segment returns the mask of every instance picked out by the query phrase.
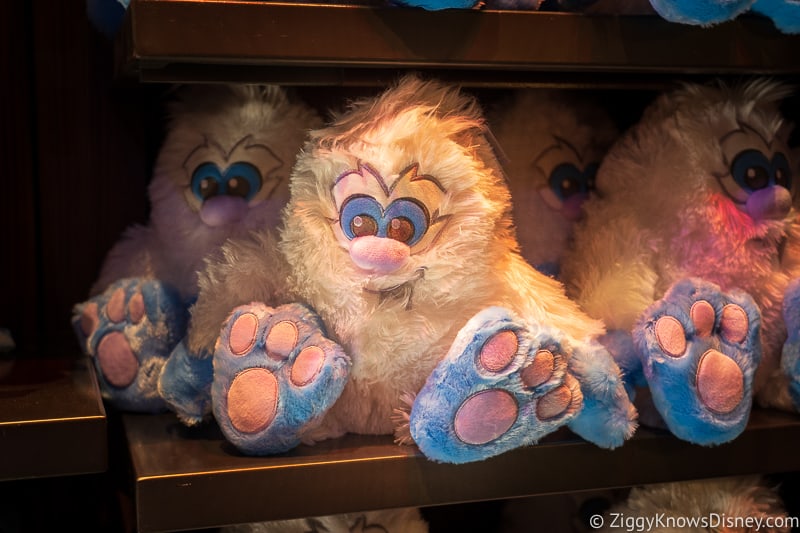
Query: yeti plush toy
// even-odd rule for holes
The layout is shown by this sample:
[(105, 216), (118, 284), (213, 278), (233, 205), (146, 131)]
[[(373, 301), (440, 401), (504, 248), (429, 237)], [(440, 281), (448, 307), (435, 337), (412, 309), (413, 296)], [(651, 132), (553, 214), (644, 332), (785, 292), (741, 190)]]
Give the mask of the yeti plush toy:
[(278, 241), (268, 231), (226, 244), (219, 259), (210, 261), (202, 277), (184, 358), (167, 363), (160, 386), (184, 420), (198, 421), (203, 413), (202, 383), (189, 383), (205, 354), (213, 350), (212, 409), (226, 438), (246, 454), (276, 454), (303, 443), (337, 437), (347, 433), (394, 434), (400, 442), (415, 442), (431, 460), (456, 463), (480, 460), (530, 443), (564, 425), (602, 447), (618, 446), (634, 431), (635, 415), (614, 361), (596, 340), (604, 326), (583, 313), (557, 282), (533, 269), (516, 251), (508, 191), (492, 149), (485, 138), (486, 128), (478, 102), (452, 86), (408, 76), (377, 97), (355, 101), (327, 127), (313, 131), (291, 174), (291, 195)]
[(120, 409), (149, 412), (167, 407), (157, 391), (157, 381), (165, 358), (185, 334), (188, 307), (197, 294), (197, 275), (205, 255), (219, 248), (226, 238), (243, 235), (254, 229), (275, 226), (288, 199), (288, 175), (308, 130), (319, 125), (320, 117), (304, 104), (291, 102), (284, 91), (276, 86), (199, 85), (182, 87), (171, 108), (171, 122), (157, 160), (149, 190), (151, 213), (148, 225), (131, 227), (108, 254), (88, 301), (76, 306), (73, 322), (84, 350), (94, 358), (104, 396)]
[(549, 275), (558, 276), (561, 258), (570, 244), (574, 224), (583, 215), (582, 204), (594, 191), (595, 173), (603, 156), (618, 135), (616, 126), (604, 109), (585, 94), (543, 89), (522, 89), (513, 92), (508, 99), (501, 102), (490, 116), (490, 125), (504, 156), (506, 174), (511, 192), (516, 233), (523, 257), (539, 270)]
[[(779, 111), (779, 102), (790, 93), (787, 88), (769, 80), (756, 80), (733, 87), (690, 85), (660, 96), (645, 112), (642, 118), (607, 154), (596, 177), (599, 197), (586, 202), (586, 219), (576, 228), (574, 246), (565, 257), (563, 275), (569, 291), (590, 315), (603, 319), (611, 331), (604, 341), (615, 354), (630, 387), (645, 386), (660, 417), (676, 436), (692, 442), (711, 446), (733, 439), (743, 430), (749, 416), (753, 393), (765, 404), (793, 408), (789, 384), (797, 385), (798, 369), (787, 355), (781, 370), (782, 347), (787, 340), (787, 327), (795, 334), (800, 323), (792, 281), (800, 277), (798, 254), (800, 231), (794, 206), (798, 158), (787, 146), (789, 128)], [(785, 322), (782, 304), (788, 302)]]

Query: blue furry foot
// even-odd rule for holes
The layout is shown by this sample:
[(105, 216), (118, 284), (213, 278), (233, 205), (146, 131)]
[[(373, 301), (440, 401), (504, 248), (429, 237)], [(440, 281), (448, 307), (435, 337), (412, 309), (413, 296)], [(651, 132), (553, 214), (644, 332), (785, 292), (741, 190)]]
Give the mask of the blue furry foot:
[(732, 20), (741, 14), (749, 10), (755, 0), (650, 0), (651, 5), (661, 17), (671, 22), (703, 26), (708, 26)]
[(159, 412), (166, 409), (166, 405), (158, 393), (157, 384), (161, 370), (172, 349), (184, 335), (188, 318), (188, 313), (177, 292), (159, 281), (132, 278), (116, 281), (104, 293), (74, 307), (72, 323), (84, 351), (93, 358), (103, 396), (113, 405), (121, 410), (141, 412)]
[(783, 303), (783, 315), (788, 335), (782, 351), (781, 366), (784, 373), (789, 379), (789, 392), (795, 408), (800, 412), (800, 278), (791, 282), (786, 290)]
[(757, 0), (752, 7), (753, 11), (771, 19), (775, 26), (784, 33), (791, 34), (795, 34), (800, 33), (800, 0)]
[(431, 460), (452, 463), (462, 463), (481, 460), (515, 448), (531, 444), (572, 420), (583, 404), (579, 384), (567, 371), (566, 348), (558, 333), (536, 324), (528, 324), (514, 317), (506, 309), (494, 307), (484, 310), (473, 317), (458, 334), (449, 352), (434, 370), (413, 402), (409, 422), (411, 436), (420, 449)]
[(580, 384), (583, 400), (583, 408), (568, 425), (571, 430), (585, 439), (601, 447), (611, 449), (620, 446), (633, 435), (636, 429), (638, 415), (631, 399), (623, 371), (607, 349), (599, 343), (576, 344), (568, 363), (568, 371)]
[(300, 435), (323, 415), (339, 397), (349, 377), (350, 361), (339, 346), (326, 337), (322, 323), (308, 308), (298, 304), (290, 304), (275, 308), (253, 303), (235, 309), (224, 325), (214, 357), (214, 381), (212, 385), (212, 403), (214, 415), (228, 441), (245, 454), (264, 455), (287, 451), (300, 443)]
[(702, 445), (713, 445), (730, 441), (740, 434), (747, 422), (751, 408), (753, 374), (761, 359), (760, 332), (760, 312), (749, 295), (739, 292), (722, 293), (716, 285), (696, 279), (688, 279), (675, 284), (664, 297), (646, 311), (634, 330), (634, 338), (654, 404), (672, 433), (682, 439)]
[(184, 339), (174, 348), (162, 369), (158, 382), (158, 391), (168, 406), (184, 424), (191, 426), (201, 423), (211, 411), (211, 387), (213, 380), (213, 354), (206, 352), (194, 353), (189, 350)]

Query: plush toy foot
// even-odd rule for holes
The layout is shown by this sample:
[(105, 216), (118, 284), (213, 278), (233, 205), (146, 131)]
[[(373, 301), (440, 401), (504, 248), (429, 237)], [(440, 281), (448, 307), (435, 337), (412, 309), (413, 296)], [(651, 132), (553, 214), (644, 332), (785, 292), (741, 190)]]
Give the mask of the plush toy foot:
[(800, 411), (800, 278), (791, 282), (786, 290), (783, 303), (783, 315), (788, 334), (787, 339), (783, 347), (781, 363), (782, 370), (789, 381), (789, 394), (796, 410)]
[(752, 8), (754, 12), (758, 13), (771, 19), (777, 28), (781, 31), (788, 34), (795, 34), (800, 33), (800, 0), (757, 0)]
[(157, 383), (163, 365), (170, 352), (185, 332), (188, 313), (177, 292), (157, 280), (123, 279), (114, 283), (103, 293), (75, 307), (73, 314), (73, 325), (84, 350), (93, 357), (103, 395), (113, 405), (121, 410), (143, 412), (158, 412), (166, 409), (166, 405), (158, 394)]
[(685, 440), (704, 445), (713, 445), (730, 441), (740, 434), (747, 422), (752, 404), (752, 387), (753, 375), (761, 357), (759, 337), (760, 313), (750, 296), (740, 292), (722, 293), (716, 285), (692, 278), (675, 284), (662, 299), (648, 308), (634, 331), (634, 337), (654, 404), (672, 433)]
[(561, 341), (559, 333), (536, 324), (526, 324), (502, 308), (489, 308), (475, 315), (460, 331), (449, 352), (434, 370), (414, 400), (409, 421), (411, 436), (422, 452), (430, 459), (443, 462), (462, 463), (481, 460), (521, 446), (532, 444), (545, 435), (568, 423), (582, 406), (582, 396), (577, 381), (567, 373), (567, 348)]
[(192, 426), (201, 423), (211, 411), (211, 388), (213, 381), (213, 354), (206, 352), (194, 353), (188, 349), (185, 338), (172, 351), (162, 369), (158, 382), (158, 391), (168, 406), (185, 425)]
[(650, 0), (651, 5), (661, 17), (668, 21), (673, 22), (692, 25), (709, 26), (731, 20), (750, 9), (755, 0)]
[(227, 440), (245, 454), (262, 455), (284, 452), (298, 445), (303, 431), (312, 427), (340, 396), (349, 376), (350, 361), (339, 346), (326, 337), (322, 323), (308, 308), (296, 303), (273, 308), (256, 302), (235, 309), (224, 325), (214, 357), (214, 381), (212, 387), (213, 412)]
[(585, 439), (601, 447), (611, 449), (621, 445), (632, 436), (636, 429), (638, 416), (626, 386), (623, 374), (609, 351), (599, 343), (576, 344), (568, 363), (568, 371), (580, 384), (583, 400), (583, 407), (577, 415), (568, 425), (571, 430)]

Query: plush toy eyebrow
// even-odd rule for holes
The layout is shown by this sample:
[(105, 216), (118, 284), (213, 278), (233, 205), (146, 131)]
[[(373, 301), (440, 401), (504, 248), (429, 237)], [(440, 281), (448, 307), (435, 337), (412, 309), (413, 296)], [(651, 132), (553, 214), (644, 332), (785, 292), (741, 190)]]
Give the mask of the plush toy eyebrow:
[(445, 188), (432, 175), (418, 174), (419, 164), (413, 163), (400, 172), (397, 179), (390, 184), (388, 184), (381, 174), (367, 162), (359, 161), (356, 169), (350, 169), (343, 172), (335, 179), (331, 189), (334, 190), (340, 182), (349, 176), (356, 175), (364, 177), (365, 170), (378, 184), (387, 197), (394, 191), (395, 187), (405, 179), (411, 182), (421, 180), (429, 181), (438, 187), (441, 192), (445, 192)]

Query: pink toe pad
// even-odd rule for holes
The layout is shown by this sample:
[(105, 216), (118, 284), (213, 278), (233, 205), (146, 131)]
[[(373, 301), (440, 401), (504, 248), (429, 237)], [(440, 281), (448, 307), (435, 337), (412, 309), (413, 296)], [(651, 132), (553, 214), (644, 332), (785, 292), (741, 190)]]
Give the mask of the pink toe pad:
[(295, 386), (303, 386), (307, 385), (313, 381), (322, 369), (325, 358), (325, 354), (323, 350), (316, 346), (310, 346), (303, 349), (298, 355), (292, 367), (290, 379)]
[(723, 308), (721, 320), (720, 324), (722, 336), (730, 342), (740, 343), (744, 341), (748, 333), (749, 323), (746, 313), (742, 307), (734, 304), (728, 304)]
[(466, 399), (459, 408), (454, 420), (454, 427), (456, 435), (462, 442), (475, 445), (485, 444), (492, 441), (506, 433), (516, 421), (518, 413), (518, 406), (514, 397), (507, 391), (500, 389), (491, 389), (479, 392)]
[(693, 304), (690, 310), (691, 317), (696, 329), (696, 335), (699, 337), (706, 337), (710, 336), (714, 328), (715, 316), (715, 312), (713, 306), (707, 301), (703, 300), (699, 300)]
[(270, 330), (266, 338), (266, 348), (269, 356), (276, 360), (284, 360), (296, 346), (299, 335), (297, 327), (293, 322), (287, 321), (281, 321), (274, 325)]
[(521, 373), (521, 379), (526, 386), (532, 388), (536, 387), (544, 383), (550, 379), (555, 368), (555, 359), (553, 354), (548, 350), (539, 350), (530, 365), (524, 368)]
[(125, 291), (121, 288), (117, 288), (112, 294), (111, 298), (109, 300), (106, 308), (107, 316), (111, 322), (118, 323), (122, 321), (125, 317), (125, 307), (124, 303), (125, 295)]
[(253, 313), (244, 313), (237, 318), (231, 327), (229, 339), (229, 345), (231, 352), (235, 355), (240, 356), (248, 353), (255, 343), (258, 326), (258, 319)]
[(123, 333), (114, 331), (107, 334), (100, 340), (97, 350), (97, 357), (103, 376), (111, 385), (121, 388), (129, 386), (135, 380), (139, 367), (139, 363)]
[(83, 310), (80, 319), (80, 328), (84, 335), (88, 337), (95, 331), (99, 323), (98, 307), (96, 303), (93, 302), (86, 305)]
[(130, 318), (131, 323), (137, 324), (141, 321), (145, 314), (144, 303), (143, 295), (139, 292), (138, 292), (132, 296), (128, 304), (128, 310)]
[(673, 357), (680, 357), (685, 353), (686, 345), (685, 331), (681, 323), (675, 318), (671, 316), (662, 316), (657, 321), (655, 325), (655, 333), (657, 341), (662, 351)]
[(511, 362), (516, 354), (518, 347), (518, 340), (516, 335), (513, 331), (507, 330), (499, 332), (485, 342), (483, 346), (479, 357), (480, 363), (485, 369), (491, 372), (499, 372), (506, 368)]
[(261, 368), (248, 368), (236, 376), (230, 386), (227, 397), (227, 407), (230, 420), (233, 426), (242, 433), (254, 433), (265, 429), (273, 420), (276, 414), (278, 393), (278, 385), (275, 376), (268, 370)]
[(740, 404), (744, 397), (744, 378), (742, 370), (736, 362), (725, 354), (715, 350), (708, 350), (702, 357), (699, 364), (696, 379), (696, 384), (700, 399), (706, 407), (712, 411), (723, 414), (731, 412)]
[(544, 395), (539, 401), (536, 409), (539, 420), (546, 420), (554, 418), (565, 412), (569, 407), (572, 401), (572, 392), (567, 385), (562, 385)]

